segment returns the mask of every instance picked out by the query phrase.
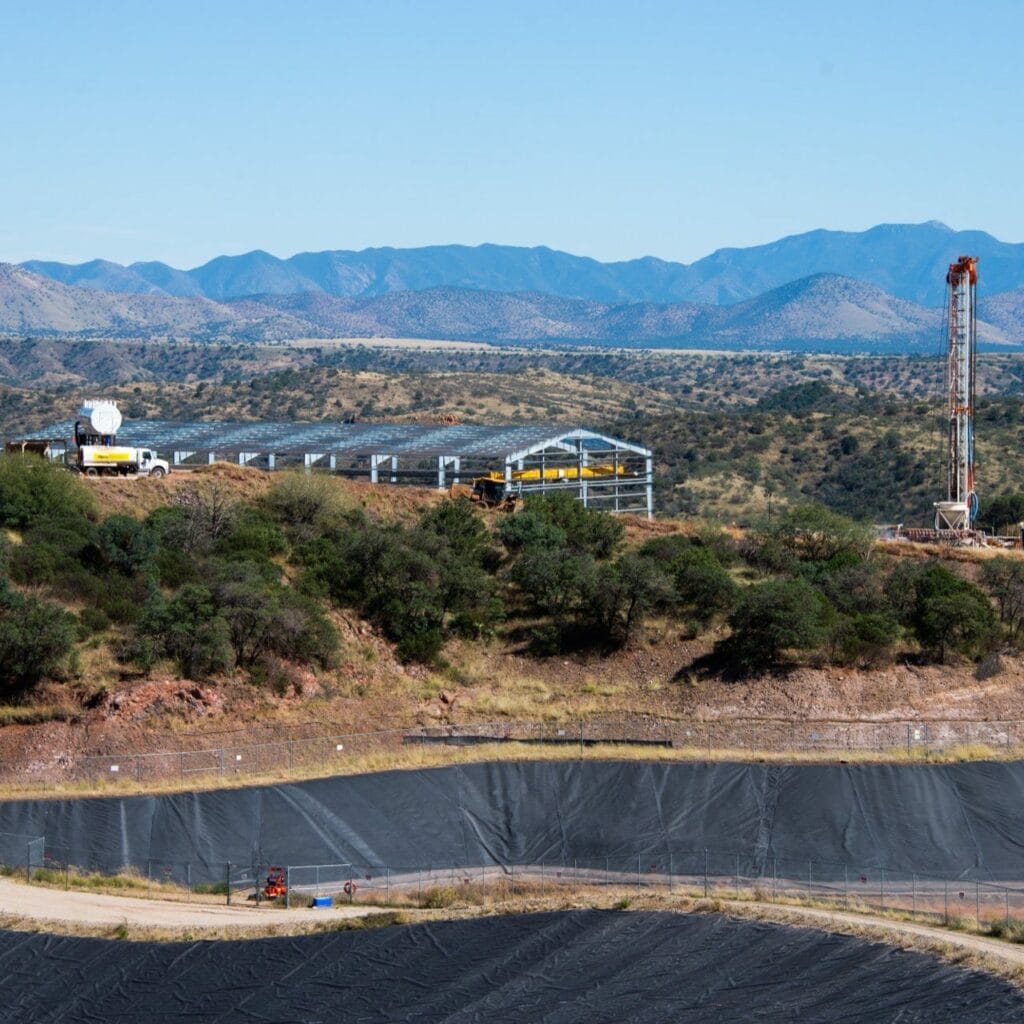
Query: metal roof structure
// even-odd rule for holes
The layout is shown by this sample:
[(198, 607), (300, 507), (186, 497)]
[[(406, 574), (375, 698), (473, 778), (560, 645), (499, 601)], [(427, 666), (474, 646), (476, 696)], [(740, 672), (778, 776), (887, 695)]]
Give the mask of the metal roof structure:
[[(394, 423), (126, 420), (119, 432), (121, 443), (153, 449), (179, 467), (225, 460), (272, 469), (291, 464), (355, 475), (368, 475), (371, 482), (432, 479), (436, 472), (437, 486), (444, 489), (450, 476), (457, 483), (461, 474), (504, 469), (504, 479), (511, 485), (515, 474), (536, 468), (533, 480), (516, 480), (518, 491), (573, 489), (585, 503), (607, 501), (611, 511), (652, 511), (652, 453), (645, 447), (582, 428), (556, 424), (500, 425), (453, 425)], [(47, 426), (21, 439), (45, 437), (74, 439), (75, 421), (69, 420)], [(607, 467), (605, 480), (584, 479), (584, 468), (600, 463)]]
[[(426, 458), (442, 455), (481, 458), (499, 458), (575, 434), (578, 428), (554, 424), (486, 426), (475, 425), (359, 424), (332, 422), (310, 423), (280, 422), (138, 420), (125, 422), (119, 433), (127, 444), (167, 451), (186, 449), (231, 453), (243, 451), (272, 452), (281, 455), (300, 455), (312, 451), (365, 458), (380, 453)], [(75, 421), (67, 420), (34, 432), (31, 437), (73, 438)], [(608, 439), (596, 435), (584, 437), (584, 447), (604, 447)], [(645, 449), (622, 442), (617, 442), (642, 453)]]

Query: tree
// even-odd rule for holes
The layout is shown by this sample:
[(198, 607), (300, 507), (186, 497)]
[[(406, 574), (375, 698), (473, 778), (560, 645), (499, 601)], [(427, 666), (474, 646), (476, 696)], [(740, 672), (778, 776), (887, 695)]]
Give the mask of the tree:
[(564, 549), (539, 548), (528, 551), (517, 560), (512, 569), (512, 577), (537, 613), (553, 618), (557, 627), (562, 630), (588, 602), (595, 589), (597, 578), (595, 561), (591, 556)]
[(807, 504), (794, 507), (754, 532), (755, 546), (777, 547), (792, 559), (814, 562), (826, 562), (840, 555), (851, 555), (858, 559), (866, 558), (873, 545), (874, 538), (871, 528), (833, 512), (819, 504)]
[(647, 615), (656, 607), (669, 601), (673, 593), (672, 583), (668, 576), (650, 560), (634, 555), (624, 555), (614, 563), (601, 565), (597, 573), (592, 600), (584, 606), (584, 617), (591, 620), (599, 629), (598, 637), (609, 640), (615, 645), (627, 642), (640, 630)]
[(951, 653), (977, 658), (989, 650), (996, 636), (995, 614), (986, 597), (974, 587), (967, 585), (953, 592), (941, 594), (925, 599), (917, 615), (917, 634), (923, 648), (939, 662), (945, 662)]
[(74, 647), (76, 636), (76, 623), (74, 617), (56, 605), (10, 591), (3, 584), (0, 593), (0, 684), (7, 693), (22, 690), (59, 671)]
[(49, 460), (35, 455), (9, 454), (0, 459), (0, 525), (19, 529), (29, 527), (43, 519), (60, 520), (95, 519), (96, 511), (94, 497), (84, 483)]
[(119, 514), (114, 514), (106, 518), (98, 529), (97, 546), (105, 563), (117, 571), (125, 575), (133, 575), (143, 571), (149, 566), (154, 554), (154, 547), (151, 536), (142, 523), (130, 516)]
[(700, 622), (707, 622), (719, 614), (728, 612), (735, 606), (738, 595), (737, 585), (708, 548), (691, 547), (683, 550), (671, 564), (669, 568), (673, 580), (676, 599), (686, 613)]
[(981, 578), (984, 585), (996, 600), (1000, 619), (1008, 628), (1015, 641), (1019, 642), (1024, 634), (1024, 562), (1001, 556), (981, 563)]
[(550, 522), (539, 512), (529, 509), (504, 516), (499, 523), (498, 534), (505, 547), (513, 554), (529, 549), (548, 548), (560, 548), (566, 545), (568, 539), (564, 530)]
[(174, 659), (182, 675), (190, 679), (200, 679), (231, 666), (233, 659), (229, 624), (217, 612), (216, 605), (210, 590), (204, 586), (192, 584), (186, 586), (169, 602), (158, 593), (151, 597), (138, 628), (140, 635), (152, 637), (157, 643), (161, 653)]
[(609, 513), (586, 507), (569, 491), (557, 491), (552, 493), (528, 495), (524, 504), (524, 512), (515, 515), (534, 513), (543, 521), (563, 531), (568, 545), (577, 551), (589, 554), (598, 559), (604, 559), (611, 556), (623, 538), (625, 529), (621, 521)]
[(900, 622), (913, 630), (924, 652), (941, 663), (954, 653), (977, 658), (994, 643), (997, 630), (996, 614), (988, 598), (979, 588), (958, 576), (934, 560), (927, 563), (900, 562), (886, 580), (885, 591)]
[(288, 527), (311, 527), (341, 514), (344, 510), (344, 501), (337, 481), (325, 475), (290, 472), (280, 475), (263, 500), (264, 505), (274, 517)]
[(747, 588), (729, 621), (733, 633), (717, 647), (735, 666), (744, 671), (762, 669), (777, 664), (786, 650), (804, 651), (818, 647), (826, 641), (835, 613), (825, 598), (804, 580), (798, 578), (773, 580)]

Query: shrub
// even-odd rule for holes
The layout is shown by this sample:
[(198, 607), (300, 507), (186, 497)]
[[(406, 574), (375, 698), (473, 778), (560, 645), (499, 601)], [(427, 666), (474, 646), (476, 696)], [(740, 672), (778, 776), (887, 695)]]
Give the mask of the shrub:
[(753, 533), (753, 552), (762, 547), (771, 559), (786, 558), (800, 561), (827, 562), (841, 554), (852, 555), (858, 560), (867, 556), (873, 546), (874, 538), (871, 528), (833, 512), (821, 505), (809, 504), (794, 507), (761, 527)]
[(287, 526), (311, 526), (338, 515), (345, 509), (342, 496), (336, 482), (326, 475), (294, 472), (281, 473), (262, 501), (264, 506), (275, 519)]
[(31, 455), (4, 455), (0, 460), (0, 525), (17, 528), (29, 527), (45, 518), (58, 520), (95, 519), (96, 508), (93, 496), (84, 483), (62, 468), (46, 459)]
[(650, 560), (634, 555), (624, 555), (617, 562), (601, 566), (597, 574), (591, 600), (583, 606), (584, 618), (598, 627), (597, 637), (616, 645), (626, 642), (641, 628), (646, 617), (654, 608), (669, 601), (673, 594), (672, 583), (666, 574)]
[(0, 684), (6, 691), (17, 691), (34, 685), (42, 679), (59, 671), (74, 648), (76, 637), (76, 621), (74, 617), (56, 605), (5, 590), (0, 593)]
[(717, 647), (738, 668), (745, 671), (767, 668), (778, 663), (786, 650), (804, 651), (818, 647), (826, 641), (834, 618), (834, 611), (823, 596), (802, 579), (779, 579), (748, 587), (729, 620), (733, 633)]
[(153, 544), (151, 536), (143, 524), (130, 516), (117, 514), (107, 517), (99, 527), (97, 539), (97, 546), (105, 564), (125, 575), (131, 575), (144, 571), (151, 562), (153, 555)]
[(531, 510), (525, 510), (520, 512), (505, 515), (499, 523), (498, 534), (503, 544), (510, 552), (517, 553), (527, 549), (548, 548), (561, 548), (567, 543), (566, 531), (548, 521), (540, 514)]
[(598, 559), (609, 558), (624, 537), (624, 525), (614, 515), (585, 507), (571, 492), (561, 491), (553, 493), (527, 496), (524, 506), (524, 513), (532, 513), (538, 516), (542, 521), (563, 531), (568, 545), (577, 551), (589, 554)]
[(233, 660), (229, 625), (217, 612), (213, 597), (208, 588), (198, 585), (187, 585), (170, 602), (157, 593), (150, 599), (139, 627), (139, 635), (153, 639), (156, 643), (156, 651), (167, 655), (175, 660), (182, 675), (191, 679), (201, 679), (212, 673), (229, 668)]
[(669, 567), (673, 580), (676, 599), (689, 616), (703, 622), (707, 622), (718, 614), (729, 612), (736, 604), (739, 592), (736, 583), (722, 567), (710, 549), (691, 547), (682, 551)]
[(287, 547), (286, 536), (268, 512), (250, 507), (239, 510), (228, 531), (216, 542), (214, 549), (219, 555), (238, 560), (267, 560), (285, 553)]
[(933, 561), (926, 563), (899, 563), (885, 582), (885, 592), (900, 622), (913, 630), (925, 654), (942, 663), (952, 655), (979, 657), (989, 650), (997, 637), (997, 623), (996, 614), (987, 596), (977, 587)]

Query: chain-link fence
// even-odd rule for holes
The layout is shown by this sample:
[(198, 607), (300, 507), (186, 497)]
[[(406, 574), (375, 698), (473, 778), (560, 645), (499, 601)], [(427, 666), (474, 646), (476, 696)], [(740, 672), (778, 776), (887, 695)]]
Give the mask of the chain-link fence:
[(599, 888), (628, 894), (661, 891), (699, 897), (824, 906), (839, 910), (901, 914), (927, 923), (990, 929), (997, 925), (1024, 926), (1024, 882), (999, 882), (797, 857), (779, 857), (709, 849), (677, 850), (656, 856), (649, 853), (570, 856), (540, 862), (430, 865), (374, 865), (343, 862), (303, 865), (209, 861), (178, 862), (150, 861), (132, 868), (93, 861), (73, 863), (62, 849), (47, 845), (40, 836), (0, 833), (0, 871), (27, 881), (175, 900), (282, 905), (293, 908), (340, 903), (379, 905), (445, 906), (461, 899), (500, 898)]
[(558, 723), (518, 722), (489, 722), (330, 736), (164, 753), (82, 758), (75, 777), (95, 780), (112, 776), (142, 781), (177, 777), (181, 782), (206, 775), (226, 776), (342, 765), (366, 755), (399, 750), (410, 745), (463, 747), (509, 742), (579, 748), (582, 757), (597, 747), (628, 745), (681, 750), (795, 752), (818, 751), (900, 751), (932, 753), (955, 747), (984, 745), (996, 750), (1024, 746), (1024, 720), (996, 721), (850, 721), (828, 720), (805, 722), (742, 720), (707, 722), (669, 721), (653, 717), (631, 716)]
[(754, 752), (789, 754), (867, 752), (931, 755), (955, 748), (986, 748), (997, 753), (1024, 748), (1024, 720), (969, 720), (887, 721), (841, 720), (785, 721), (734, 719), (713, 721), (675, 720), (639, 715), (606, 715), (581, 721), (545, 722), (496, 721), (251, 742), (228, 742), (221, 745), (152, 753), (120, 753), (79, 757), (69, 763), (55, 750), (55, 766), (3, 769), (0, 780), (26, 789), (45, 788), (65, 782), (85, 782), (94, 786), (124, 783), (133, 787), (156, 783), (205, 786), (222, 780), (340, 772), (374, 759), (376, 765), (403, 764), (402, 752), (412, 747), (449, 747), (452, 759), (471, 755), (456, 748), (509, 743), (570, 750), (579, 757), (607, 757), (610, 749), (618, 746), (649, 747), (655, 755), (659, 748), (708, 757)]

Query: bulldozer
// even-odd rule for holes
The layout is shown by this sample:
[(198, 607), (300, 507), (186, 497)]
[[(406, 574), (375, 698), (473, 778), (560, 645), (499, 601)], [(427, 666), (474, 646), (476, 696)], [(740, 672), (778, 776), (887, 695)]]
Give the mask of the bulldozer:
[(563, 481), (585, 480), (615, 475), (615, 466), (608, 464), (582, 466), (566, 466), (525, 469), (512, 472), (510, 485), (502, 473), (495, 471), (473, 478), (471, 486), (457, 484), (450, 489), (449, 493), (452, 498), (464, 496), (486, 508), (509, 512), (515, 511), (521, 495), (521, 485), (543, 481), (555, 483)]

